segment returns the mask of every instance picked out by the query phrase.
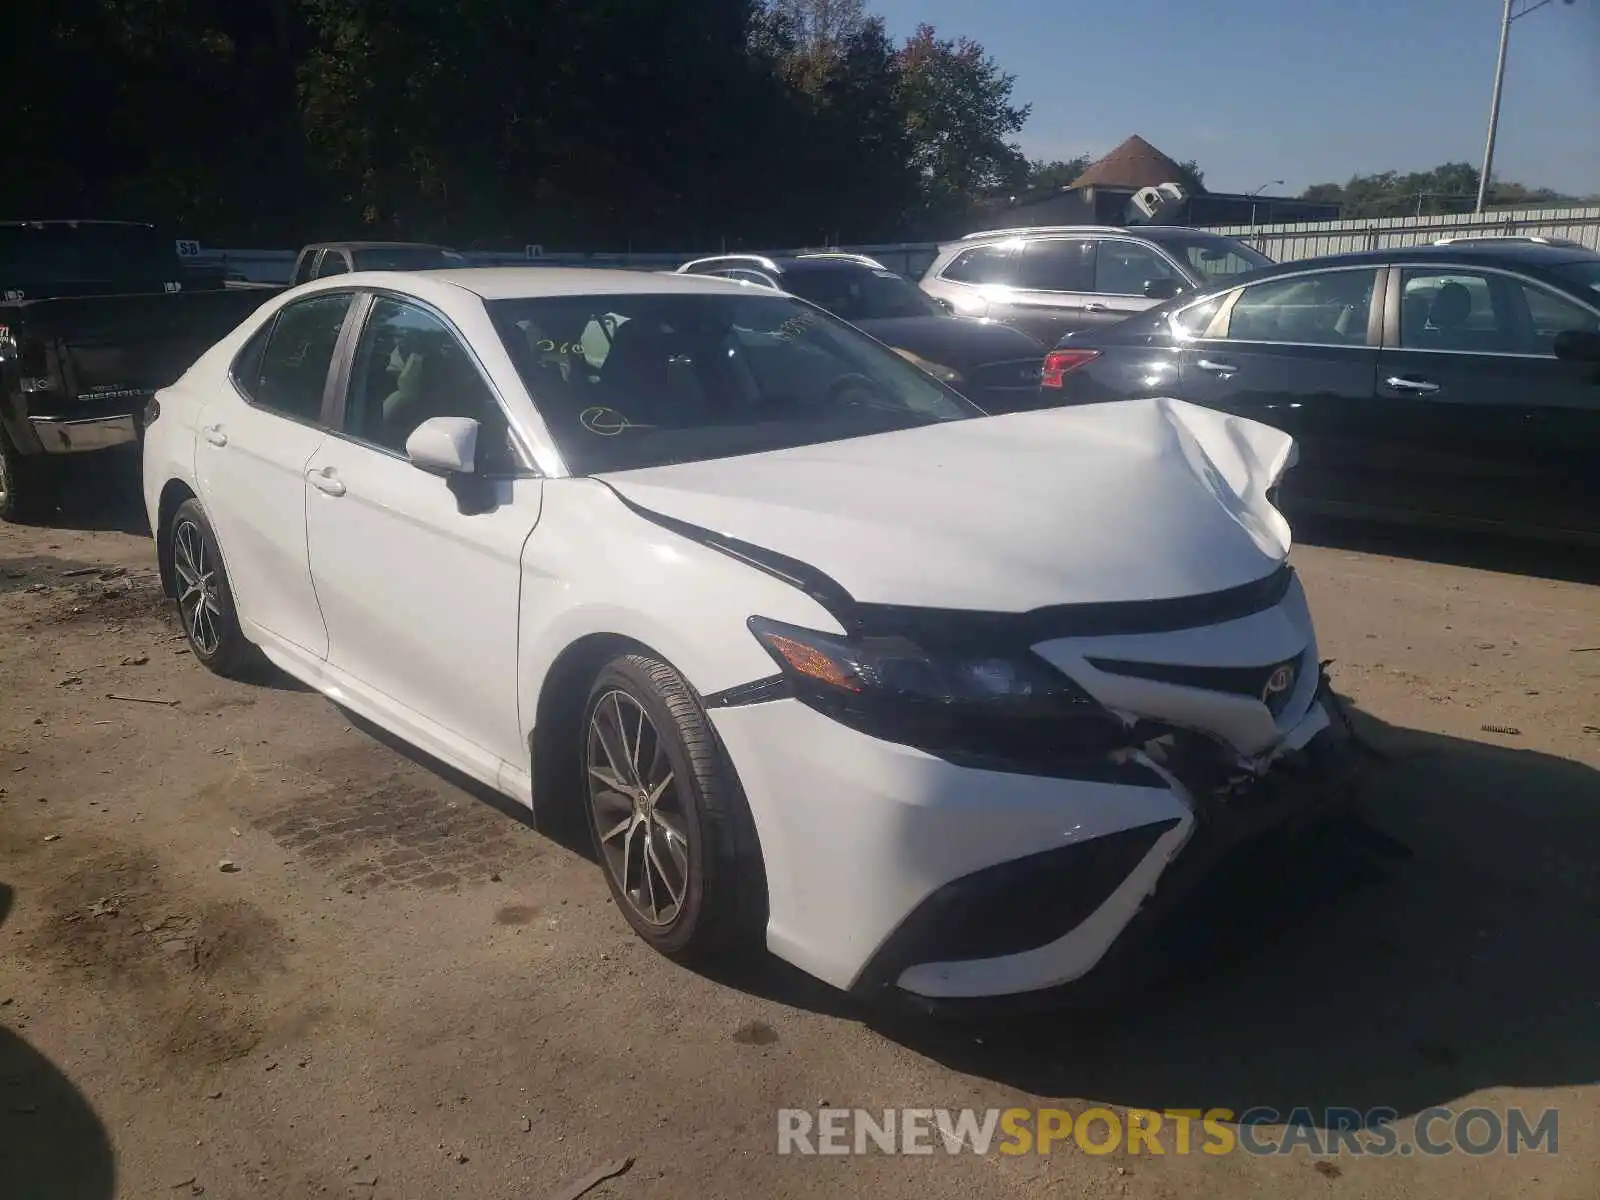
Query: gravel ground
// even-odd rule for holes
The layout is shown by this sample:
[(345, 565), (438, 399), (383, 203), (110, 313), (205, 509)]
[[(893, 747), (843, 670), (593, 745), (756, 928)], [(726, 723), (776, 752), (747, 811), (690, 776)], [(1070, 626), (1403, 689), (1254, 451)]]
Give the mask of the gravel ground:
[[(217, 680), (191, 659), (156, 590), (150, 541), (117, 509), (64, 516), (67, 528), (0, 528), (0, 909), (0, 1194), (10, 1200), (128, 1197), (553, 1197), (603, 1162), (634, 1161), (588, 1196), (1407, 1196), (1600, 1196), (1600, 589), (1594, 560), (1470, 547), (1476, 565), (1436, 561), (1462, 552), (1426, 539), (1311, 545), (1296, 549), (1335, 680), (1382, 757), (1362, 791), (1365, 818), (1406, 849), (1352, 874), (1325, 902), (1287, 922), (1261, 911), (1218, 914), (1249, 936), (1250, 950), (1104, 1016), (941, 1026), (874, 1016), (770, 963), (714, 981), (657, 958), (629, 934), (591, 863), (535, 834), (510, 810), (273, 672), (247, 684)], [(1560, 1108), (1559, 1153), (1481, 1158), (1109, 1155), (781, 1157), (773, 1152), (778, 1108), (845, 1105), (1202, 1108), (1389, 1106), (1407, 1120), (1431, 1105)]]

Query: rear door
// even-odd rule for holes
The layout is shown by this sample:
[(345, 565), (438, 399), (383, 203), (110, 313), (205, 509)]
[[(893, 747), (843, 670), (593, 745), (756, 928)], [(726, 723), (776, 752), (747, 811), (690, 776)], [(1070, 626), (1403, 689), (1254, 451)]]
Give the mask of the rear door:
[(1438, 484), (1423, 500), (1430, 516), (1490, 526), (1600, 531), (1600, 374), (1593, 365), (1559, 361), (1553, 354), (1554, 337), (1565, 329), (1600, 329), (1600, 314), (1532, 279), (1495, 268), (1420, 264), (1393, 268), (1378, 374), (1377, 392), (1391, 411), (1404, 414), (1417, 436), (1407, 449), (1413, 468)]
[(315, 661), (326, 657), (327, 634), (309, 572), (307, 553), (307, 466), (328, 435), (324, 417), (330, 402), (330, 371), (352, 307), (350, 293), (321, 293), (286, 305), (239, 353), (224, 391), (208, 398), (199, 415), (195, 462), (201, 500), (224, 555), (238, 613), (253, 641), (265, 630)]
[(1314, 271), (1274, 278), (1240, 288), (1219, 305), (1203, 328), (1192, 322), (1193, 337), (1182, 342), (1178, 392), (1184, 399), (1259, 420), (1289, 432), (1301, 445), (1300, 463), (1284, 487), (1287, 496), (1342, 504), (1395, 485), (1391, 443), (1397, 439), (1381, 413), (1375, 391), (1379, 333), (1376, 305), (1380, 267), (1367, 266)]

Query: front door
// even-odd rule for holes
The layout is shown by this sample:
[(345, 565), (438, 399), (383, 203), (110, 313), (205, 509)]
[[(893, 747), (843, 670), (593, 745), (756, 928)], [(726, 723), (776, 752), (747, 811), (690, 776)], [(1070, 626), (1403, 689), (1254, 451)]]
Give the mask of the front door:
[[(373, 303), (356, 346), (338, 426), (309, 463), (308, 533), (311, 569), (329, 633), (328, 663), (375, 693), (388, 712), (425, 744), (446, 734), (446, 749), (492, 772), (496, 760), (526, 769), (527, 749), (520, 736), (516, 671), (522, 549), (539, 517), (542, 482), (523, 466), (498, 400), (459, 337), (439, 315), (414, 303), (380, 295)], [(480, 422), (478, 471), (490, 494), (487, 506), (462, 504), (451, 481), (412, 466), (405, 453), (406, 439), (420, 422), (436, 416), (468, 416)]]
[(1420, 497), (1429, 515), (1515, 529), (1544, 528), (1600, 533), (1600, 378), (1594, 365), (1560, 361), (1553, 354), (1555, 335), (1566, 329), (1600, 329), (1600, 316), (1537, 283), (1501, 270), (1432, 266), (1396, 267), (1378, 372), (1378, 392), (1392, 410), (1411, 414), (1407, 424), (1416, 433), (1410, 449), (1414, 467), (1439, 482), (1432, 494)]
[(353, 299), (349, 293), (326, 293), (288, 304), (242, 351), (232, 370), (232, 389), (211, 398), (201, 409), (196, 447), (196, 470), (201, 499), (222, 551), (240, 619), (253, 641), (261, 630), (319, 660), (327, 653), (327, 635), (309, 572), (306, 541), (306, 467), (328, 435), (322, 420), (331, 366)]

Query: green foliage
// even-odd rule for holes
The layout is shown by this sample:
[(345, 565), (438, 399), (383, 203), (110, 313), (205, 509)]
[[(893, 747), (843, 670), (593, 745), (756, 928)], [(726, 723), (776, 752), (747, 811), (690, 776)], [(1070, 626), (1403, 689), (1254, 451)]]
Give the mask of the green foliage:
[[(1301, 195), (1301, 199), (1342, 203), (1344, 218), (1424, 216), (1471, 212), (1475, 207), (1480, 171), (1466, 162), (1446, 163), (1426, 171), (1402, 173), (1393, 171), (1353, 177), (1344, 184), (1330, 182), (1311, 185)], [(1531, 188), (1519, 183), (1491, 179), (1488, 201), (1492, 207), (1514, 207), (1576, 201), (1549, 188)]]

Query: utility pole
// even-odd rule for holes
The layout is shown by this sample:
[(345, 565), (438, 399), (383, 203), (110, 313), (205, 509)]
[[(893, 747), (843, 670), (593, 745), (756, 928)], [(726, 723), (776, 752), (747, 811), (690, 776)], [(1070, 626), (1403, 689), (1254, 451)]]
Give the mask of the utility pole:
[[(1502, 23), (1488, 129), (1475, 209), (1476, 214), (1485, 211), (1496, 140), (1510, 29), (1513, 21), (1549, 4), (1553, 0), (1533, 0), (1519, 11), (1514, 11), (1515, 0), (1506, 0)], [(1561, 0), (1566, 5), (1572, 5), (1576, 0)]]
[(1491, 103), (1489, 122), (1483, 161), (1474, 212), (1481, 213), (1485, 211), (1494, 153), (1511, 24), (1514, 18), (1513, 7), (1516, 0), (1505, 0), (1503, 17)]

